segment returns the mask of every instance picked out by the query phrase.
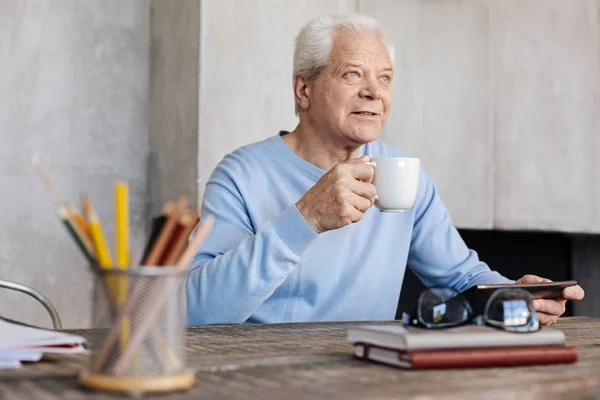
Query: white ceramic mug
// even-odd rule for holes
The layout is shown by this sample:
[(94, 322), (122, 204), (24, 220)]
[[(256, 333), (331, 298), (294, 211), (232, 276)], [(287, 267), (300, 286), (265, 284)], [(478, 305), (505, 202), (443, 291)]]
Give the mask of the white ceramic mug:
[(366, 162), (375, 168), (375, 173), (373, 183), (376, 188), (377, 195), (375, 204), (382, 212), (400, 212), (404, 213), (413, 206), (418, 192), (420, 169), (420, 159), (416, 158), (386, 157), (380, 158), (371, 158), (371, 162)]

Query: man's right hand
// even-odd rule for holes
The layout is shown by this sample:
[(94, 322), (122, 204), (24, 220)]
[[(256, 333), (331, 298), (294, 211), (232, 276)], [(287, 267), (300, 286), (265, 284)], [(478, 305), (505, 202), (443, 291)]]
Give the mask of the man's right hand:
[(371, 159), (367, 155), (357, 159), (353, 159), (335, 166), (326, 173), (296, 204), (297, 208), (314, 231), (318, 233), (340, 228), (361, 220), (365, 212), (374, 204), (376, 193), (375, 186), (371, 184), (374, 174), (374, 167), (365, 163)]

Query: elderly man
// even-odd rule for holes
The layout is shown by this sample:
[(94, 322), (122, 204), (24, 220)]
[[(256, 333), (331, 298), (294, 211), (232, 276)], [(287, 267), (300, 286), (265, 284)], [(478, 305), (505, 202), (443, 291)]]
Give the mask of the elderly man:
[[(478, 283), (507, 283), (512, 281), (491, 270), (466, 245), (455, 228), (430, 176), (422, 169), (415, 205), (405, 214), (384, 213), (373, 207), (376, 191), (372, 183), (374, 168), (366, 163), (371, 157), (409, 156), (404, 152), (376, 140), (390, 112), (392, 82), (394, 74), (392, 55), (379, 22), (366, 16), (352, 14), (317, 18), (309, 22), (297, 36), (294, 56), (293, 91), (299, 123), (293, 131), (280, 133), (261, 142), (240, 148), (221, 161), (207, 183), (202, 206), (202, 214), (215, 216), (214, 229), (196, 256), (187, 282), (188, 322), (194, 324), (344, 320), (386, 320), (394, 318), (407, 263), (427, 286), (449, 286), (460, 292)], [(535, 300), (535, 306), (541, 323), (550, 325), (564, 312), (566, 299), (581, 299), (584, 291), (577, 286), (565, 290), (562, 300)], [(519, 282), (538, 282), (544, 279), (526, 274)]]

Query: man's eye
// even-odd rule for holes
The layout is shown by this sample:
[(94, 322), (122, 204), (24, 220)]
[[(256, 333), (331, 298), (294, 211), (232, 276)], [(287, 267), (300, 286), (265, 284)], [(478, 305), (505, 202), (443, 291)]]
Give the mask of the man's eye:
[(357, 72), (355, 71), (351, 71), (347, 73), (346, 72), (346, 76), (350, 78), (355, 78), (359, 76)]
[(381, 78), (384, 82), (389, 83), (391, 81), (391, 77), (386, 75), (382, 76)]

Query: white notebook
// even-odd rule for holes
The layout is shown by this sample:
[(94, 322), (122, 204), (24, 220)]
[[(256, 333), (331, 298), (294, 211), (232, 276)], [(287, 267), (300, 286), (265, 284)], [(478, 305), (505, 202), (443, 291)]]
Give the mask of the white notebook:
[(0, 318), (0, 368), (16, 368), (20, 366), (22, 362), (36, 362), (40, 360), (45, 353), (78, 353), (86, 351), (83, 346), (86, 339), (80, 336), (46, 329), (31, 327)]
[(466, 325), (458, 327), (445, 329), (428, 329), (409, 327), (399, 324), (395, 325), (368, 325), (349, 327), (347, 335), (348, 341), (352, 343), (366, 343), (388, 348), (408, 351), (419, 350), (466, 348), (501, 347), (535, 346), (550, 345), (565, 345), (565, 334), (558, 329), (545, 327), (539, 331), (531, 333), (514, 333), (487, 326), (477, 325)]

